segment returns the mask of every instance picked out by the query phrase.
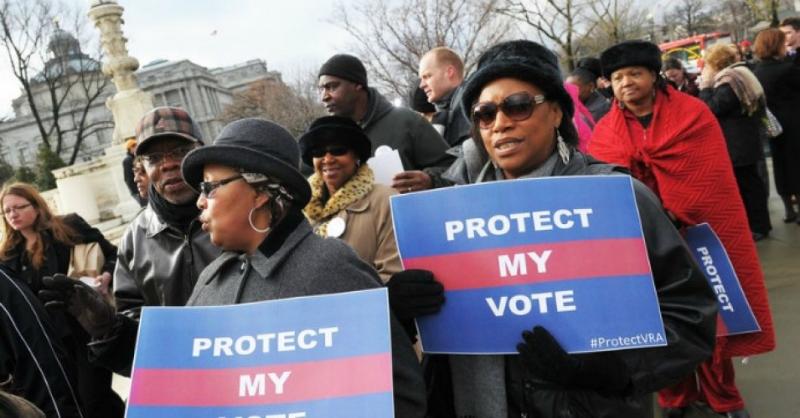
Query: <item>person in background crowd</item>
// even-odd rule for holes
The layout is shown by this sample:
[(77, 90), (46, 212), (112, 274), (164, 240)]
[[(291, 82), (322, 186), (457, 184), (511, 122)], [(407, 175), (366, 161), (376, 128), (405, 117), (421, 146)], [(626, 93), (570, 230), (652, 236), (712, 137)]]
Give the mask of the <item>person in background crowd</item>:
[(590, 112), (595, 123), (598, 121), (610, 110), (610, 100), (598, 91), (597, 86), (598, 75), (594, 73), (590, 70), (584, 67), (579, 66), (567, 77), (566, 81), (578, 87), (578, 96), (581, 102)]
[(459, 105), (459, 89), (464, 77), (464, 63), (455, 51), (446, 47), (436, 47), (424, 54), (419, 63), (419, 73), (420, 81), (419, 86), (425, 93), (429, 102), (435, 105), (436, 112), (431, 123), (444, 125), (442, 136), (451, 147), (457, 146), (469, 138), (470, 125)]
[[(451, 378), (436, 380), (441, 385), (452, 384), (452, 400), (431, 399), (431, 406), (445, 410), (428, 411), (430, 416), (485, 417), (553, 417), (576, 416), (611, 417), (639, 417), (649, 415), (646, 399), (649, 393), (667, 385), (677, 376), (689, 373), (712, 352), (716, 305), (705, 279), (654, 195), (638, 181), (634, 181), (637, 207), (642, 216), (642, 225), (668, 341), (664, 347), (585, 354), (567, 354), (545, 328), (537, 326), (522, 333), (517, 356), (435, 356), (440, 361), (449, 361)], [(510, 41), (493, 46), (480, 57), (476, 71), (466, 80), (462, 100), (465, 109), (471, 109), (474, 140), (487, 157), (487, 163), (471, 176), (475, 183), (567, 175), (622, 175), (615, 167), (601, 163), (575, 149), (578, 139), (572, 120), (573, 105), (562, 81), (557, 56), (541, 45), (528, 41)], [(388, 283), (391, 301), (398, 302), (396, 290), (403, 290), (407, 281), (422, 290), (421, 282), (435, 283), (426, 270), (407, 270), (394, 276)], [(402, 312), (403, 320), (417, 315), (412, 309)], [(419, 296), (402, 292), (412, 301)]]
[(191, 150), (203, 144), (199, 128), (185, 110), (172, 107), (158, 107), (145, 114), (138, 123), (136, 129), (137, 143), (136, 156), (142, 160), (149, 180), (149, 203), (128, 226), (120, 242), (115, 273), (114, 298), (116, 302), (116, 310), (87, 287), (66, 286), (61, 280), (54, 280), (48, 288), (51, 292), (48, 298), (71, 307), (77, 299), (86, 304), (81, 315), (71, 312), (92, 337), (89, 347), (96, 362), (122, 375), (130, 375), (142, 306), (184, 306), (202, 270), (220, 255), (221, 250), (212, 244), (208, 233), (202, 230), (197, 217), (200, 212), (196, 205), (197, 193), (188, 186), (181, 176), (180, 167), (181, 159)]
[(680, 60), (670, 57), (664, 62), (661, 70), (664, 74), (667, 80), (671, 82), (675, 88), (679, 91), (696, 97), (699, 93), (699, 89), (695, 81), (695, 77), (688, 74)]
[(398, 151), (405, 171), (396, 175), (391, 186), (401, 193), (429, 189), (436, 186), (435, 181), (439, 176), (453, 161), (454, 157), (446, 153), (448, 145), (431, 124), (409, 109), (394, 106), (375, 89), (368, 86), (366, 70), (362, 62), (356, 57), (344, 54), (338, 54), (333, 56), (321, 66), (318, 75), (320, 97), (329, 114), (353, 119), (359, 124), (370, 139), (373, 147), (372, 154), (378, 147), (387, 146)]
[(764, 159), (761, 137), (764, 133), (764, 126), (762, 120), (765, 116), (766, 101), (762, 87), (755, 76), (739, 58), (736, 46), (732, 44), (715, 44), (705, 52), (705, 66), (702, 73), (699, 98), (706, 103), (717, 118), (722, 128), (734, 169), (734, 173), (754, 240), (758, 241), (767, 237), (771, 228), (767, 203), (769, 191), (759, 173), (758, 166)]
[(370, 155), (371, 145), (369, 139), (352, 119), (329, 115), (313, 121), (308, 130), (299, 140), (302, 160), (316, 171), (308, 180), (311, 186), (311, 198), (304, 211), (316, 233), (321, 236), (339, 238), (352, 247), (361, 258), (375, 268), (384, 284), (395, 273), (402, 270), (394, 235), (389, 198), (394, 192), (391, 188), (375, 183), (373, 173), (366, 161)]
[(56, 330), (50, 316), (24, 280), (14, 275), (4, 266), (0, 264), (0, 418), (42, 418), (46, 417), (81, 418), (87, 416), (82, 413), (76, 390), (74, 365), (60, 339), (61, 332)]
[(800, 107), (800, 65), (794, 60), (790, 61), (785, 59), (786, 48), (785, 34), (778, 29), (772, 28), (760, 32), (756, 38), (754, 50), (757, 62), (753, 71), (763, 88), (767, 99), (767, 106), (777, 119), (783, 128), (782, 134), (768, 140), (773, 164), (773, 172), (776, 189), (783, 202), (785, 210), (784, 223), (799, 222), (797, 206), (800, 195), (800, 124), (800, 120), (797, 116), (797, 112)]
[(595, 158), (626, 168), (660, 197), (665, 208), (677, 224), (691, 226), (707, 222), (720, 238), (728, 253), (748, 301), (761, 328), (760, 332), (718, 338), (712, 359), (702, 363), (698, 369), (699, 382), (689, 373), (685, 380), (672, 388), (660, 392), (659, 401), (669, 418), (682, 416), (686, 407), (702, 394), (713, 410), (735, 417), (747, 417), (743, 399), (736, 388), (732, 357), (758, 354), (774, 349), (775, 337), (763, 275), (736, 182), (724, 137), (717, 121), (705, 103), (687, 94), (679, 92), (660, 76), (661, 52), (655, 44), (643, 41), (626, 41), (609, 48), (601, 54), (603, 73), (611, 79), (615, 95), (611, 111), (596, 125), (589, 151)]
[(134, 159), (133, 169), (134, 175), (134, 182), (137, 188), (138, 194), (140, 198), (146, 202), (148, 197), (149, 189), (149, 184), (150, 184), (144, 164), (141, 158)]
[[(315, 234), (302, 212), (311, 197), (310, 185), (298, 170), (300, 157), (297, 143), (290, 133), (280, 126), (264, 120), (250, 118), (236, 121), (227, 125), (212, 144), (189, 153), (183, 161), (182, 171), (185, 181), (200, 192), (196, 204), (202, 211), (199, 218), (214, 243), (224, 250), (223, 254), (202, 272), (187, 305), (225, 305), (359, 290), (379, 287), (381, 283), (376, 272), (342, 241), (323, 238)], [(409, 338), (392, 316), (391, 325), (393, 386), (396, 417), (423, 417), (425, 410), (424, 384)]]
[(580, 152), (585, 152), (588, 146), (595, 123), (594, 119), (588, 109), (580, 102), (578, 88), (573, 84), (566, 82), (564, 84), (564, 88), (571, 97), (573, 105), (573, 118), (572, 120), (578, 134), (579, 141), (576, 147)]
[[(0, 193), (0, 201), (4, 212), (3, 222), (4, 238), (0, 246), (0, 262), (10, 274), (21, 279), (35, 295), (43, 289), (43, 279), (48, 276), (69, 273), (73, 247), (79, 244), (98, 243), (105, 260), (94, 279), (104, 292), (111, 283), (116, 261), (117, 248), (106, 239), (99, 230), (90, 226), (83, 218), (76, 214), (61, 216), (54, 215), (45, 200), (32, 184), (14, 183), (5, 186)], [(111, 388), (111, 375), (109, 371), (89, 363), (87, 346), (89, 336), (72, 316), (56, 310), (53, 314), (53, 325), (66, 349), (68, 354), (76, 363), (77, 394), (89, 417), (123, 417), (124, 404)], [(68, 279), (73, 282), (78, 281), (76, 277)]]
[(579, 60), (575, 68), (580, 68), (587, 71), (595, 77), (596, 88), (598, 92), (608, 99), (614, 98), (610, 83), (602, 74), (599, 58), (593, 57), (586, 57)]
[(750, 65), (753, 59), (753, 54), (751, 49), (752, 45), (751, 41), (744, 39), (739, 44), (739, 48), (741, 56), (741, 60)]
[(779, 27), (785, 36), (785, 46), (787, 55), (793, 56), (796, 60), (797, 51), (800, 46), (800, 17), (789, 17), (782, 20)]
[(136, 146), (136, 139), (130, 139), (125, 142), (126, 150), (126, 154), (122, 162), (124, 178), (126, 184), (132, 197), (143, 207), (146, 205), (147, 201), (141, 197), (136, 186), (134, 179), (133, 164), (134, 166), (134, 150)]

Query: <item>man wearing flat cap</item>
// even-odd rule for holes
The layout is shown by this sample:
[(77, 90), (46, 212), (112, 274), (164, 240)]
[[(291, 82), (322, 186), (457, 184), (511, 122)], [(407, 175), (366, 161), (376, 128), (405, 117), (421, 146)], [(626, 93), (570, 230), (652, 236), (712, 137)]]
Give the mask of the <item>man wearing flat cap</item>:
[(76, 298), (89, 298), (82, 304), (87, 315), (76, 318), (91, 336), (90, 351), (96, 362), (120, 374), (130, 375), (141, 307), (146, 306), (183, 306), (187, 301), (202, 270), (220, 255), (221, 250), (212, 244), (208, 233), (202, 230), (197, 218), (200, 212), (196, 205), (198, 194), (186, 184), (181, 174), (181, 161), (188, 152), (204, 144), (198, 127), (185, 110), (179, 108), (158, 107), (145, 114), (136, 127), (136, 157), (141, 158), (150, 181), (149, 202), (146, 208), (130, 223), (119, 244), (116, 268), (114, 274), (114, 298), (116, 302), (116, 311), (92, 289), (63, 288), (60, 296), (66, 305), (74, 303)]
[(428, 189), (434, 186), (434, 180), (453, 162), (454, 157), (446, 153), (449, 147), (433, 126), (417, 114), (409, 109), (394, 106), (375, 89), (368, 86), (366, 70), (362, 62), (352, 55), (339, 54), (332, 57), (320, 67), (318, 84), (321, 100), (329, 113), (336, 116), (348, 117), (359, 123), (372, 142), (372, 153), (379, 147), (386, 146), (398, 150), (403, 166), (407, 171), (396, 176), (392, 186), (401, 193)]

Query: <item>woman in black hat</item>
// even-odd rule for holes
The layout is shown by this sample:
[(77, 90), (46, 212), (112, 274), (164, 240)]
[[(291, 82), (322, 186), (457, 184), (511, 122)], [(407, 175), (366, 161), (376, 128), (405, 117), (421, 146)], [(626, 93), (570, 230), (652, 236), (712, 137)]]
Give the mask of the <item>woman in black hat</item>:
[(339, 238), (351, 246), (362, 259), (374, 267), (383, 281), (388, 281), (392, 274), (402, 270), (394, 236), (389, 198), (394, 192), (391, 188), (375, 183), (373, 172), (366, 162), (371, 152), (371, 142), (357, 123), (351, 119), (337, 116), (327, 116), (315, 120), (299, 141), (303, 161), (314, 168), (315, 172), (308, 180), (311, 186), (312, 196), (304, 211), (316, 233), (321, 236)]
[(745, 418), (744, 402), (735, 384), (732, 358), (767, 352), (775, 348), (775, 337), (763, 273), (741, 198), (723, 133), (715, 116), (705, 103), (672, 87), (658, 73), (661, 66), (661, 52), (655, 44), (643, 41), (627, 41), (608, 48), (601, 55), (603, 73), (611, 78), (615, 96), (611, 111), (596, 125), (588, 151), (595, 157), (623, 167), (653, 190), (678, 224), (691, 226), (707, 222), (719, 237), (727, 252), (750, 307), (760, 326), (759, 332), (722, 336), (718, 338), (712, 358), (702, 363), (699, 368), (699, 381), (691, 374), (673, 388), (661, 392), (659, 399), (662, 406), (671, 410), (669, 417), (681, 417), (683, 412), (701, 393), (713, 410)]
[[(450, 415), (484, 417), (648, 417), (647, 394), (673, 382), (674, 377), (690, 373), (699, 362), (710, 354), (713, 341), (716, 306), (706, 282), (656, 198), (640, 183), (634, 180), (634, 189), (668, 342), (664, 347), (586, 354), (567, 354), (548, 330), (536, 324), (535, 318), (531, 318), (530, 330), (520, 330), (519, 356), (449, 356), (446, 360), (450, 368), (453, 396)], [(462, 103), (473, 123), (473, 139), (489, 161), (476, 173), (468, 173), (477, 183), (549, 176), (615, 174), (615, 167), (598, 162), (576, 150), (577, 134), (572, 123), (572, 102), (562, 83), (557, 56), (540, 45), (527, 41), (512, 41), (493, 46), (480, 59), (476, 70), (465, 83)], [(423, 276), (425, 272), (412, 270), (393, 276), (398, 288), (406, 277)], [(449, 379), (432, 379), (440, 383)]]
[[(381, 283), (375, 271), (341, 241), (323, 238), (314, 234), (302, 211), (311, 197), (310, 185), (298, 170), (300, 157), (297, 143), (287, 130), (269, 121), (250, 118), (233, 122), (224, 128), (212, 145), (195, 149), (182, 161), (182, 173), (186, 182), (200, 193), (197, 204), (202, 211), (199, 217), (204, 230), (209, 232), (212, 242), (224, 250), (223, 254), (202, 272), (187, 305), (223, 305), (358, 290), (379, 287)], [(392, 345), (395, 411), (398, 417), (421, 417), (425, 408), (424, 394), (419, 367), (407, 335), (393, 318), (392, 323)]]

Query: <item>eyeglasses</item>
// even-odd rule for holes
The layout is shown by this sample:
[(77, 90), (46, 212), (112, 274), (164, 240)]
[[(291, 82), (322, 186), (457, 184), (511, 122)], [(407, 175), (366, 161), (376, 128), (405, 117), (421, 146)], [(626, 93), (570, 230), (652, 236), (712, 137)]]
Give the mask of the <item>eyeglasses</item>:
[(11, 215), (13, 213), (18, 213), (27, 208), (32, 206), (32, 204), (28, 203), (27, 204), (23, 204), (4, 208), (3, 213), (7, 216)]
[(545, 95), (540, 95), (532, 96), (525, 92), (511, 94), (498, 104), (491, 102), (477, 103), (473, 109), (472, 118), (475, 123), (482, 129), (488, 129), (494, 124), (498, 111), (502, 111), (507, 117), (514, 121), (522, 121), (528, 119), (532, 114), (535, 107), (545, 101)]
[(216, 181), (200, 182), (199, 187), (201, 196), (205, 196), (207, 200), (208, 199), (213, 199), (215, 195), (218, 188), (234, 181), (241, 179), (243, 179), (243, 175), (237, 175), (232, 177)]
[(160, 165), (168, 158), (174, 160), (182, 160), (195, 146), (182, 146), (169, 151), (159, 152), (152, 152), (141, 156), (142, 161), (148, 166), (152, 168)]
[(313, 148), (310, 153), (313, 158), (322, 158), (328, 153), (334, 156), (341, 156), (347, 154), (350, 150), (347, 146), (335, 145), (333, 146), (321, 147)]

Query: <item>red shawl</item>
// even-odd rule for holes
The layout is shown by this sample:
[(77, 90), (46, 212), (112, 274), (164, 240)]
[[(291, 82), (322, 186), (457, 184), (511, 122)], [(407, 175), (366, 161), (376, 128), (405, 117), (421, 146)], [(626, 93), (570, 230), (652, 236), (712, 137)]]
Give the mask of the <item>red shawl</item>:
[(659, 91), (656, 98), (652, 120), (646, 131), (631, 112), (620, 109), (615, 100), (610, 112), (596, 125), (589, 147), (590, 154), (602, 161), (626, 167), (660, 197), (665, 208), (688, 226), (708, 222), (720, 238), (728, 253), (749, 302), (761, 328), (761, 332), (724, 337), (719, 340), (722, 355), (728, 357), (758, 354), (774, 349), (775, 339), (772, 320), (762, 271), (721, 128), (713, 114), (702, 101), (669, 87), (668, 94)]

